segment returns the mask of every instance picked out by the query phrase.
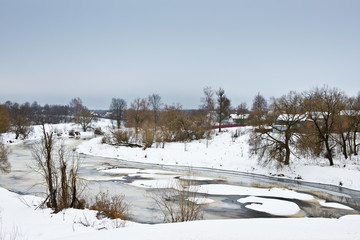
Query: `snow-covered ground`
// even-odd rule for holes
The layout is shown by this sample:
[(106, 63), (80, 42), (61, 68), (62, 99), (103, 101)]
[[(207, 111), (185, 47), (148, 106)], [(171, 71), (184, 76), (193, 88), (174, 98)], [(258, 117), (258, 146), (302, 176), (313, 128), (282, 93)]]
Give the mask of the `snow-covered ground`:
[[(164, 148), (158, 147), (154, 143), (152, 148), (144, 150), (140, 148), (131, 148), (120, 146), (114, 146), (101, 143), (101, 136), (97, 137), (85, 142), (78, 147), (78, 152), (91, 155), (98, 156), (116, 158), (124, 160), (148, 163), (172, 165), (178, 165), (192, 167), (203, 167), (244, 172), (261, 174), (275, 176), (280, 175), (284, 177), (293, 179), (301, 177), (302, 180), (306, 181), (329, 184), (360, 190), (360, 157), (352, 157), (352, 159), (345, 160), (340, 153), (336, 156), (334, 166), (329, 166), (327, 159), (321, 158), (316, 159), (308, 158), (291, 158), (290, 167), (285, 167), (278, 169), (273, 166), (265, 166), (259, 165), (256, 157), (249, 154), (248, 138), (252, 127), (237, 128), (241, 135), (235, 139), (231, 137), (237, 129), (235, 128), (228, 129), (227, 132), (217, 133), (210, 141), (204, 140), (195, 141), (184, 143), (166, 143)], [(82, 138), (90, 138), (95, 136), (92, 132), (82, 132), (80, 126), (72, 123), (62, 124), (46, 125), (46, 129), (61, 134), (62, 137), (68, 137), (68, 131), (72, 129), (76, 131), (80, 131)], [(22, 140), (14, 140), (14, 134), (10, 133), (5, 133), (0, 137), (0, 141), (6, 144), (15, 144), (22, 143)], [(33, 130), (29, 137), (26, 141), (40, 140), (42, 133), (41, 125), (33, 126)], [(109, 131), (112, 124), (110, 120), (105, 119), (101, 119), (93, 125), (100, 128), (105, 132)]]
[[(65, 137), (65, 138), (69, 137), (69, 131), (72, 130), (80, 132), (80, 138), (90, 138), (94, 137), (94, 133), (92, 131), (84, 132), (79, 124), (71, 123), (63, 123), (59, 124), (45, 124), (46, 131), (50, 131), (55, 133), (61, 137)], [(22, 140), (20, 136), (19, 139), (15, 139), (15, 134), (10, 132), (1, 134), (0, 137), (0, 142), (1, 142), (7, 145), (12, 144), (20, 144), (24, 142), (40, 140), (42, 136), (42, 125), (35, 125), (30, 127), (32, 130), (26, 140)], [(100, 119), (96, 122), (94, 122), (93, 127), (94, 128), (100, 127), (103, 131), (108, 131), (111, 126), (111, 121), (106, 119)]]
[(335, 166), (329, 166), (328, 160), (323, 158), (313, 159), (302, 158), (300, 159), (292, 158), (290, 166), (279, 169), (273, 166), (263, 166), (258, 164), (257, 158), (249, 154), (248, 138), (251, 128), (239, 128), (241, 135), (237, 138), (233, 139), (231, 136), (236, 129), (229, 129), (228, 132), (217, 133), (212, 140), (202, 140), (185, 143), (167, 143), (164, 148), (154, 146), (143, 151), (141, 148), (131, 148), (119, 146), (114, 146), (101, 143), (101, 137), (95, 138), (83, 143), (78, 147), (78, 151), (85, 154), (122, 159), (123, 160), (159, 164), (188, 166), (189, 167), (203, 167), (237, 171), (275, 176), (279, 175), (293, 179), (301, 177), (303, 181), (322, 183), (335, 185), (360, 190), (360, 162), (359, 157), (348, 160), (343, 159), (341, 154), (335, 159)]
[[(49, 209), (39, 209), (35, 207), (43, 200), (33, 196), (21, 196), (0, 188), (0, 240), (53, 240), (57, 239), (68, 240), (129, 239), (136, 240), (151, 239), (158, 240), (165, 239), (179, 240), (190, 239), (194, 240), (241, 239), (308, 239), (327, 240), (331, 239), (354, 240), (360, 239), (360, 215), (345, 216), (339, 219), (309, 218), (286, 218), (262, 219), (216, 220), (199, 221), (182, 223), (149, 225), (105, 219), (100, 220), (96, 219), (96, 212), (89, 210), (79, 210), (69, 209), (53, 215)], [(272, 211), (277, 209), (276, 213), (282, 214), (281, 209), (277, 206), (278, 202), (269, 201), (268, 199), (250, 198), (243, 200), (253, 202), (263, 202), (264, 206), (256, 205), (262, 210), (266, 209)], [(297, 208), (293, 206), (286, 206), (286, 210), (292, 209), (295, 213)], [(254, 207), (254, 203), (248, 207)]]
[[(219, 220), (211, 220), (171, 224), (162, 224), (152, 225), (127, 222), (124, 228), (124, 222), (120, 220), (96, 219), (95, 211), (70, 209), (53, 215), (49, 209), (39, 209), (35, 207), (43, 200), (33, 196), (21, 196), (0, 188), (0, 240), (9, 239), (46, 240), (55, 239), (82, 239), (86, 240), (99, 239), (170, 239), (174, 240), (195, 239), (293, 239), (360, 239), (360, 215), (350, 215), (335, 219), (313, 218), (282, 218), (260, 219)], [(358, 158), (347, 161), (340, 158), (335, 160), (335, 166), (329, 167), (326, 159), (293, 159), (290, 167), (281, 169), (270, 167), (265, 167), (258, 165), (257, 160), (249, 155), (247, 142), (250, 128), (241, 128), (241, 136), (235, 139), (230, 138), (234, 129), (219, 134), (207, 143), (203, 140), (186, 143), (167, 143), (164, 148), (151, 148), (147, 149), (119, 147), (101, 144), (101, 137), (96, 137), (81, 144), (78, 148), (79, 152), (92, 155), (116, 158), (131, 161), (151, 163), (215, 168), (268, 175), (275, 175), (282, 174), (287, 178), (301, 177), (304, 181), (317, 182), (338, 185), (342, 183), (344, 187), (360, 190), (360, 166)], [(297, 206), (286, 201), (269, 199), (265, 196), (280, 195), (284, 197), (311, 200), (312, 196), (281, 189), (266, 190), (217, 184), (199, 185), (199, 190), (210, 194), (235, 195), (243, 194), (250, 196), (237, 200), (248, 208), (282, 216), (295, 214), (300, 210)], [(66, 137), (70, 129), (80, 130), (79, 126), (67, 124), (46, 127)], [(7, 144), (20, 144), (22, 140), (14, 141), (13, 134), (3, 134), (1, 141)], [(41, 139), (41, 126), (35, 126), (29, 140)], [(334, 208), (348, 208), (336, 203), (319, 202), (321, 205)], [(95, 124), (106, 131), (110, 124), (108, 120), (102, 120)], [(134, 169), (134, 174), (155, 174), (150, 170)], [(204, 204), (211, 204), (212, 199), (189, 199)], [(120, 169), (99, 169), (107, 173), (119, 173)], [(93, 133), (81, 133), (82, 137), (92, 137)], [(169, 173), (164, 171), (164, 178)], [(141, 182), (136, 183), (143, 187)]]

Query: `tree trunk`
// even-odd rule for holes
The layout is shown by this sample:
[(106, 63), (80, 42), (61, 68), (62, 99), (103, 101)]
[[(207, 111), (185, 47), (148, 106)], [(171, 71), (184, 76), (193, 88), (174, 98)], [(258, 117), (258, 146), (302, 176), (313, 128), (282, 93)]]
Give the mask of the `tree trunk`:
[(72, 169), (70, 172), (71, 183), (72, 189), (72, 200), (70, 206), (70, 207), (74, 208), (77, 206), (75, 206), (77, 198), (77, 194), (76, 181), (76, 177)]
[(50, 198), (51, 206), (56, 214), (58, 211), (58, 209), (56, 197), (56, 190), (54, 187), (53, 182), (52, 155), (51, 149), (52, 151), (52, 138), (52, 133), (49, 137), (45, 132), (45, 127), (44, 129), (44, 134), (45, 138), (44, 139), (45, 143), (46, 155), (46, 165), (48, 174), (47, 179), (48, 177), (48, 183)]
[(66, 168), (67, 168), (65, 163), (63, 161), (61, 168), (61, 194), (62, 194), (61, 198), (62, 200), (61, 207), (64, 208), (68, 207), (68, 186), (67, 181)]
[(343, 133), (341, 134), (341, 138), (342, 144), (343, 154), (346, 160), (347, 158), (348, 160), (347, 148), (346, 139)]
[(357, 148), (356, 139), (357, 135), (355, 130), (354, 132), (353, 143), (354, 155), (357, 156), (358, 155)]
[(333, 166), (334, 165), (333, 161), (332, 150), (329, 145), (328, 138), (326, 138), (325, 141), (325, 145), (327, 153), (327, 157), (329, 161), (330, 166)]
[(349, 148), (349, 152), (350, 156), (354, 153), (352, 144), (351, 139), (352, 141), (351, 135), (352, 134), (350, 134), (347, 140)]
[(290, 128), (292, 126), (290, 126), (286, 129), (285, 134), (285, 160), (284, 165), (289, 165), (290, 161), (290, 156), (291, 152), (290, 150), (289, 143), (291, 135)]
[(82, 126), (83, 132), (86, 132), (87, 128), (87, 125), (83, 124)]
[(16, 132), (15, 135), (16, 133), (15, 139), (17, 140), (19, 137), (20, 134), (17, 130)]
[(286, 153), (284, 165), (289, 165), (290, 161), (290, 152), (291, 154), (290, 149), (288, 146), (284, 149), (286, 149)]

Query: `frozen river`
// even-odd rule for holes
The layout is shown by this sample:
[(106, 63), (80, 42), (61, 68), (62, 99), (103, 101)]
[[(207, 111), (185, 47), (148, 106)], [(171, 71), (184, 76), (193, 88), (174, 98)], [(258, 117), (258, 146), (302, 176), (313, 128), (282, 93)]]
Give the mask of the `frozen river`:
[[(205, 219), (227, 219), (265, 217), (338, 217), (349, 214), (359, 214), (360, 206), (360, 192), (334, 186), (302, 182), (291, 180), (267, 177), (258, 175), (212, 169), (175, 166), (168, 166), (130, 162), (115, 159), (81, 155), (81, 161), (80, 176), (87, 181), (86, 195), (90, 198), (100, 191), (107, 191), (111, 194), (124, 194), (126, 199), (131, 205), (131, 220), (146, 223), (158, 223), (162, 220), (151, 196), (155, 192), (157, 187), (166, 187), (178, 181), (187, 181), (191, 177), (191, 184), (199, 186), (200, 195), (204, 200), (203, 206)], [(31, 143), (10, 146), (9, 160), (12, 166), (12, 172), (6, 175), (0, 175), (0, 185), (12, 191), (19, 193), (41, 195), (45, 189), (41, 182), (40, 176), (30, 168), (33, 162), (31, 154)], [(69, 147), (74, 148), (83, 140), (70, 139), (65, 142)], [(278, 212), (282, 208), (286, 208), (296, 206), (295, 212)]]

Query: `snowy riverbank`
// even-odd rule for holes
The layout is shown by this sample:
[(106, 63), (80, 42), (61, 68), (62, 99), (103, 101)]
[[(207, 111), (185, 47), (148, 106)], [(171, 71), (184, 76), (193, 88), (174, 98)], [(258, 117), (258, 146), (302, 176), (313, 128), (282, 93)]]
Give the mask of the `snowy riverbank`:
[[(50, 209), (42, 209), (36, 208), (43, 199), (32, 196), (18, 195), (0, 187), (0, 239), (32, 240), (71, 239), (84, 239), (89, 240), (102, 238), (111, 239), (171, 239), (175, 240), (190, 239), (280, 239), (360, 239), (360, 231), (358, 227), (360, 222), (360, 215), (349, 215), (336, 219), (314, 218), (288, 218), (221, 220), (210, 220), (171, 224), (163, 224), (151, 225), (126, 222), (125, 226), (122, 220), (97, 219), (95, 211), (69, 209), (53, 215)], [(207, 143), (203, 140), (186, 143), (167, 143), (163, 149), (154, 147), (147, 149), (119, 147), (101, 144), (101, 136), (83, 142), (77, 149), (81, 153), (147, 163), (204, 167), (270, 175), (277, 175), (282, 174), (287, 178), (293, 178), (301, 176), (302, 180), (337, 185), (341, 182), (343, 186), (360, 190), (359, 166), (356, 159), (346, 162), (341, 159), (335, 161), (336, 166), (328, 167), (325, 159), (297, 159), (292, 161), (289, 168), (278, 169), (271, 167), (264, 167), (258, 164), (256, 159), (249, 155), (247, 141), (251, 128), (241, 128), (241, 135), (235, 139), (230, 138), (234, 129), (219, 134)], [(284, 201), (272, 201), (261, 197), (270, 195), (271, 191), (265, 193), (256, 191), (249, 193), (250, 197), (238, 201), (245, 202), (261, 202), (261, 204), (250, 204), (249, 208), (281, 215), (293, 214), (299, 210), (294, 204), (284, 206)], [(206, 185), (206, 193), (239, 195), (240, 188), (219, 185)], [(78, 129), (76, 125), (68, 124), (62, 124), (47, 127), (67, 138), (67, 132), (72, 129)], [(36, 125), (28, 141), (41, 139), (41, 127)], [(8, 142), (14, 137), (10, 134), (5, 134), (1, 140), (8, 144), (19, 144), (23, 141)], [(96, 124), (106, 131), (110, 125), (110, 121), (102, 120)], [(342, 208), (347, 207), (334, 203), (321, 203), (333, 208)], [(284, 192), (284, 197), (294, 198), (293, 193)], [(82, 137), (93, 137), (93, 133), (81, 133)], [(301, 194), (295, 197), (309, 197)]]
[(252, 128), (239, 128), (240, 136), (234, 139), (231, 134), (237, 129), (229, 129), (227, 132), (217, 133), (212, 140), (202, 140), (185, 143), (167, 143), (164, 148), (158, 147), (154, 144), (152, 148), (145, 149), (116, 146), (101, 143), (101, 137), (95, 138), (83, 143), (77, 148), (80, 153), (98, 156), (114, 158), (130, 161), (159, 164), (189, 166), (190, 167), (204, 167), (218, 169), (229, 170), (283, 177), (292, 179), (299, 178), (305, 181), (336, 185), (358, 190), (360, 190), (360, 163), (359, 158), (345, 161), (342, 157), (336, 158), (334, 166), (329, 166), (327, 159), (292, 159), (290, 166), (279, 169), (273, 166), (264, 166), (260, 165), (255, 157), (249, 154), (248, 139), (251, 129)]

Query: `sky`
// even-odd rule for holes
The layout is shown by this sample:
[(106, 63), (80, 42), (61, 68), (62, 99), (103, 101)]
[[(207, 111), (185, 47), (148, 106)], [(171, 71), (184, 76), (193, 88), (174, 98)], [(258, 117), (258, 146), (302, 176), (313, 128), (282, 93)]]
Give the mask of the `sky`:
[(124, 98), (129, 104), (136, 98), (146, 97), (150, 94), (158, 93), (166, 104), (181, 103), (184, 108), (199, 108), (204, 86), (211, 86), (215, 90), (223, 88), (234, 107), (245, 101), (249, 106), (258, 92), (268, 99), (281, 96), (292, 90), (303, 91), (326, 85), (338, 88), (350, 96), (358, 95), (360, 88), (360, 1), (356, 0), (217, 0), (152, 0), (57, 0), (0, 0), (0, 103), (8, 100), (22, 103), (36, 101), (40, 104), (68, 104), (72, 98), (80, 97), (89, 109), (108, 109), (112, 98)]

